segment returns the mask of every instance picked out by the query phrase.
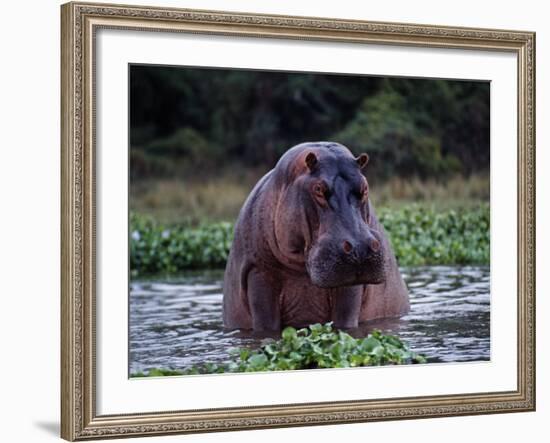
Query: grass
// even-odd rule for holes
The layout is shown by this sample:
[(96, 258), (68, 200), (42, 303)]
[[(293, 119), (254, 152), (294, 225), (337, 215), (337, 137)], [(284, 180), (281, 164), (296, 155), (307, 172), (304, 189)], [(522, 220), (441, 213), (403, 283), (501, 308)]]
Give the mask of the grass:
[(260, 171), (248, 170), (243, 169), (240, 173), (221, 172), (219, 176), (182, 179), (166, 179), (131, 182), (130, 211), (150, 216), (162, 223), (169, 224), (180, 223), (197, 224), (231, 220), (235, 220), (243, 203), (256, 182), (262, 175)]
[(130, 377), (152, 377), (178, 375), (274, 371), (331, 368), (339, 368), (426, 363), (425, 357), (410, 350), (409, 346), (395, 336), (382, 334), (378, 329), (364, 338), (355, 338), (342, 331), (335, 330), (330, 322), (324, 325), (316, 324), (297, 330), (291, 326), (283, 329), (280, 340), (266, 339), (260, 349), (237, 348), (230, 350), (231, 360), (225, 364), (207, 364), (179, 370), (175, 369), (152, 369), (147, 372), (132, 373)]
[(370, 184), (375, 202), (380, 207), (398, 208), (416, 203), (425, 206), (430, 206), (442, 209), (463, 209), (478, 205), (481, 202), (488, 202), (490, 197), (490, 182), (488, 174), (480, 174), (468, 177), (454, 176), (443, 181), (429, 180), (421, 180), (417, 178), (407, 179), (396, 177), (378, 186), (376, 182)]
[[(176, 224), (186, 223), (196, 225), (220, 221), (235, 220), (243, 203), (255, 184), (265, 171), (249, 170), (236, 166), (222, 171), (214, 177), (188, 177), (184, 179), (172, 179), (137, 181), (131, 182), (130, 210), (134, 212), (152, 217), (162, 224)], [(489, 177), (486, 173), (468, 177), (454, 176), (443, 181), (429, 180), (421, 180), (417, 178), (404, 179), (397, 177), (382, 183), (374, 181), (370, 183), (372, 197), (377, 207), (399, 208), (415, 203), (434, 206), (441, 209), (453, 209), (470, 207), (489, 200)]]
[[(464, 209), (437, 210), (431, 206), (415, 204), (399, 208), (383, 208), (378, 211), (378, 216), (388, 235), (399, 263), (401, 266), (488, 264), (490, 257), (490, 212), (488, 204), (481, 204)], [(192, 223), (171, 224), (162, 224), (150, 217), (132, 213), (130, 221), (131, 236), (130, 241), (130, 256), (132, 277), (159, 274), (169, 275), (190, 269), (224, 268), (232, 240), (233, 224), (226, 222), (207, 223), (195, 227)]]

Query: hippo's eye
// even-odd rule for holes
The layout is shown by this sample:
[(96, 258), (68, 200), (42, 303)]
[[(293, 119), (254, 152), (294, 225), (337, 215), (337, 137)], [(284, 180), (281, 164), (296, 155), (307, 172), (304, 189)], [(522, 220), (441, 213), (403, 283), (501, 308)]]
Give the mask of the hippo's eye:
[(317, 182), (312, 186), (312, 190), (315, 197), (319, 200), (323, 201), (327, 199), (329, 195), (328, 187), (327, 187), (325, 183), (321, 182)]
[(359, 198), (362, 202), (366, 202), (368, 199), (368, 193), (369, 195), (368, 188), (368, 184), (367, 186), (365, 182), (364, 184), (359, 191)]
[(324, 187), (319, 183), (318, 183), (314, 185), (313, 190), (316, 195), (322, 197), (324, 197)]
[(358, 200), (361, 202), (366, 202), (368, 199), (368, 189), (365, 187), (364, 187), (357, 191), (356, 190), (356, 195)]

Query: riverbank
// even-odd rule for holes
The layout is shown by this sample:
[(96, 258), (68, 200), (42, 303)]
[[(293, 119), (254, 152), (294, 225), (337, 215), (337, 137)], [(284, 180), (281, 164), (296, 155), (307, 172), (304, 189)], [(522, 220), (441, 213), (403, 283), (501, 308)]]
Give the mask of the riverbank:
[[(413, 204), (398, 208), (379, 208), (378, 216), (387, 233), (400, 266), (447, 265), (489, 265), (490, 255), (490, 206), (484, 202), (469, 207), (440, 210), (432, 206)], [(192, 269), (222, 269), (225, 265), (233, 236), (233, 224), (229, 222), (204, 223), (197, 226), (187, 223), (179, 223), (163, 224), (148, 216), (132, 213), (130, 217), (130, 257), (132, 278), (158, 274), (169, 275)]]

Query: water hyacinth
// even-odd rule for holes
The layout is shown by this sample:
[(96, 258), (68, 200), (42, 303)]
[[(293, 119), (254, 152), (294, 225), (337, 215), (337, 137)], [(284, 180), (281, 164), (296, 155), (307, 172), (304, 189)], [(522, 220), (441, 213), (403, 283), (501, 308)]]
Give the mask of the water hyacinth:
[[(418, 205), (411, 205), (398, 209), (380, 209), (377, 214), (387, 233), (400, 266), (444, 265), (471, 265), (488, 264), (490, 257), (490, 212), (488, 204), (482, 204), (476, 207), (465, 210), (454, 209), (439, 212), (431, 208)], [(165, 226), (148, 217), (132, 214), (130, 220), (131, 230), (130, 242), (131, 268), (133, 277), (157, 274), (172, 274), (190, 269), (211, 268), (224, 268), (227, 259), (233, 236), (233, 225), (228, 222), (209, 223), (195, 227), (184, 225)]]
[(190, 269), (220, 268), (225, 266), (231, 243), (233, 227), (230, 223), (222, 222), (205, 225), (194, 228), (185, 225), (166, 227), (149, 218), (132, 214), (130, 220), (131, 229), (130, 248), (131, 271), (133, 277), (140, 275), (165, 274), (171, 274)]
[(453, 209), (440, 212), (418, 205), (411, 205), (398, 210), (382, 209), (379, 213), (379, 219), (387, 233), (400, 266), (445, 265), (474, 265), (489, 264), (490, 258), (490, 209), (488, 204), (481, 204), (477, 208), (461, 209)]
[(283, 329), (280, 340), (266, 339), (260, 349), (236, 348), (231, 350), (232, 360), (226, 364), (207, 364), (181, 370), (165, 369), (153, 369), (146, 373), (134, 373), (131, 377), (202, 374), (236, 372), (278, 371), (329, 368), (339, 368), (426, 363), (425, 357), (412, 351), (405, 343), (395, 336), (382, 334), (379, 330), (375, 330), (365, 338), (355, 338), (345, 332), (334, 329), (331, 323), (323, 324), (313, 324), (306, 328), (298, 329), (290, 327)]

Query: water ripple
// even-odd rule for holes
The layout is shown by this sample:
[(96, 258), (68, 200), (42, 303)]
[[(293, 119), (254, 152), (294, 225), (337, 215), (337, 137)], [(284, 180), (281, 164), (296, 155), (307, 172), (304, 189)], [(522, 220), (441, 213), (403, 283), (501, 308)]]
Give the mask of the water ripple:
[[(259, 346), (261, 340), (239, 331), (224, 331), (222, 323), (222, 294), (221, 289), (223, 272), (210, 271), (202, 274), (190, 274), (174, 279), (159, 281), (133, 281), (130, 286), (130, 372), (147, 370), (155, 367), (172, 368), (182, 368), (207, 362), (227, 362), (228, 350), (233, 347)], [(411, 312), (400, 319), (391, 319), (368, 322), (350, 333), (355, 336), (364, 336), (374, 328), (398, 335), (410, 344), (413, 349), (426, 355), (430, 362), (457, 362), (490, 360), (490, 275), (488, 267), (438, 267), (403, 268), (402, 273), (410, 290)]]

